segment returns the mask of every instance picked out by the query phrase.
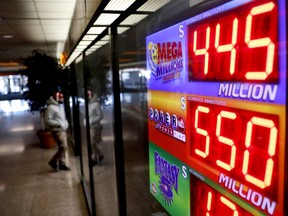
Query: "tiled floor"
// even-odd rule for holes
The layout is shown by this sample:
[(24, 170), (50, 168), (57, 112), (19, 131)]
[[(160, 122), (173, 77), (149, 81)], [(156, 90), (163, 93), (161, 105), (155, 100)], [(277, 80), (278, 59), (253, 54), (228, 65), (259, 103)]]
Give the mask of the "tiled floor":
[(27, 111), (9, 113), (5, 113), (0, 111), (0, 216), (59, 216), (63, 215), (76, 216), (84, 216), (88, 215), (85, 200), (82, 189), (78, 172), (76, 168), (76, 159), (70, 151), (68, 159), (72, 171), (54, 171), (49, 167), (47, 163), (56, 150), (56, 146), (48, 149), (41, 148), (35, 132), (40, 128), (40, 119), (38, 113), (33, 114)]

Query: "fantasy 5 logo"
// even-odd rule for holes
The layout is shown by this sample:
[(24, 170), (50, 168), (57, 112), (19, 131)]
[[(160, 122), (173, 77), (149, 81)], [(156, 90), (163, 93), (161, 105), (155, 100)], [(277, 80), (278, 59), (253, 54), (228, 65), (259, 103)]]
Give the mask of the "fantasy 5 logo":
[(166, 204), (171, 205), (173, 201), (173, 193), (172, 188), (174, 188), (177, 194), (178, 192), (178, 180), (180, 168), (175, 165), (170, 163), (162, 157), (161, 157), (159, 153), (155, 151), (154, 153), (155, 161), (155, 174), (160, 176), (159, 184), (159, 188), (161, 192), (166, 203)]
[[(177, 41), (169, 41), (154, 43), (149, 41), (147, 48), (148, 54), (147, 52), (148, 57), (147, 60), (152, 72), (156, 79), (162, 79), (163, 83), (180, 77), (180, 73), (183, 68), (183, 59), (182, 44), (181, 40)], [(179, 37), (183, 39), (184, 33), (182, 24), (179, 28)]]

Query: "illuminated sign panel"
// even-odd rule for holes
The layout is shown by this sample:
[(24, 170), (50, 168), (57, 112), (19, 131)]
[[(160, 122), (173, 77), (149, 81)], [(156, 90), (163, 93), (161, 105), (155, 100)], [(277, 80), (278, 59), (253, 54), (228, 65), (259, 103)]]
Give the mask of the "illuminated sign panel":
[(277, 51), (277, 15), (277, 4), (272, 1), (266, 2), (258, 2), (252, 3), (223, 12), (219, 18), (211, 17), (195, 23), (188, 25), (188, 41), (189, 49), (188, 53), (189, 63), (189, 80), (203, 80), (207, 81), (214, 80), (262, 82), (278, 82)]
[[(151, 192), (170, 214), (175, 215), (180, 209), (183, 215), (209, 216), (216, 215), (285, 215), (284, 202), (288, 195), (284, 194), (285, 186), (286, 140), (286, 75), (287, 71), (286, 40), (286, 8), (285, 1), (267, 0), (234, 0), (197, 15), (146, 38), (147, 50), (147, 69), (152, 72), (148, 84), (148, 114), (150, 165), (150, 184)], [(187, 185), (189, 185), (189, 192), (187, 196)]]

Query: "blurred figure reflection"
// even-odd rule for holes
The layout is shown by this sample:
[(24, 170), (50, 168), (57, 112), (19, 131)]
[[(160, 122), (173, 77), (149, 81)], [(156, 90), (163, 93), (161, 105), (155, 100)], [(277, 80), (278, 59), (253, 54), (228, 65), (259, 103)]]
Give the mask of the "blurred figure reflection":
[(88, 101), (89, 122), (90, 126), (90, 132), (92, 152), (92, 162), (93, 166), (96, 165), (101, 165), (103, 160), (104, 156), (98, 147), (99, 143), (101, 143), (102, 139), (102, 130), (103, 126), (101, 124), (101, 119), (103, 118), (103, 114), (101, 108), (100, 102), (99, 102), (96, 94), (94, 94), (89, 90), (87, 91)]

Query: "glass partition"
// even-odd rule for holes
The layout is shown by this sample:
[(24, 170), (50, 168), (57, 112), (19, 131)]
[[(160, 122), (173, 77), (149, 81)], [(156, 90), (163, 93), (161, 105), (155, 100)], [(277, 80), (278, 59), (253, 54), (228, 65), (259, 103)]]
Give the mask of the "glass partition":
[[(146, 37), (151, 34), (160, 30), (166, 26), (174, 23), (186, 14), (189, 5), (189, 1), (172, 1), (165, 6), (157, 11), (157, 13), (152, 13), (139, 23), (123, 33), (118, 35), (118, 48), (117, 53), (119, 57), (121, 97), (121, 104), (123, 127), (123, 136), (125, 164), (126, 198), (127, 202), (127, 216), (138, 215), (169, 215), (166, 211), (154, 197), (155, 193), (161, 196), (161, 192), (159, 188), (153, 187), (150, 183), (149, 169), (152, 165), (149, 161), (148, 122), (147, 81), (150, 77), (151, 72), (146, 70)], [(169, 206), (171, 201), (162, 196), (164, 201)]]
[[(78, 163), (78, 167), (79, 173), (82, 179), (82, 183), (89, 209), (92, 214), (93, 210), (93, 204), (94, 202), (91, 196), (91, 176), (89, 170), (89, 159), (88, 155), (89, 155), (87, 146), (88, 146), (87, 140), (86, 123), (86, 113), (85, 102), (84, 79), (84, 72), (85, 64), (83, 54), (76, 59), (75, 64), (75, 77), (76, 84), (75, 82), (76, 93), (77, 115), (78, 119), (77, 120), (79, 128), (78, 129), (77, 133), (76, 131), (74, 141), (78, 140), (80, 143), (79, 149), (80, 155)], [(79, 145), (78, 143), (75, 145)]]
[[(190, 132), (185, 122), (186, 115), (194, 116), (191, 111), (197, 103), (186, 97), (189, 91), (198, 91), (200, 96), (206, 89), (203, 83), (191, 90), (196, 81), (188, 77), (188, 83), (181, 85), (184, 77), (180, 72), (187, 72), (189, 68), (183, 69), (187, 62), (178, 64), (170, 61), (173, 55), (180, 58), (186, 58), (188, 54), (197, 59), (192, 53), (192, 46), (178, 49), (178, 53), (172, 53), (171, 43), (182, 40), (184, 32), (180, 24), (185, 21), (189, 26), (190, 40), (194, 40), (196, 30), (192, 33), (192, 29), (196, 28), (193, 23), (199, 18), (198, 13), (205, 17), (222, 10), (221, 6), (215, 11), (211, 9), (231, 1), (225, 0), (206, 1), (200, 0), (191, 1), (183, 0), (169, 2), (155, 13), (151, 12), (148, 16), (136, 25), (123, 26), (129, 30), (121, 33), (119, 25), (116, 39), (92, 52), (87, 50), (84, 59), (78, 59), (76, 65), (76, 77), (78, 88), (77, 92), (78, 97), (80, 117), (83, 165), (83, 177), (89, 186), (91, 197), (94, 202), (96, 215), (107, 216), (121, 215), (118, 211), (119, 200), (117, 200), (117, 183), (115, 157), (120, 154), (114, 135), (118, 128), (114, 126), (115, 121), (119, 116), (114, 117), (114, 103), (112, 99), (112, 69), (115, 76), (115, 67), (119, 78), (121, 107), (124, 156), (125, 180), (127, 215), (173, 215), (193, 213), (194, 205), (198, 203), (194, 195), (200, 195), (202, 188), (207, 189), (206, 183), (200, 183), (196, 172), (189, 168), (194, 166), (193, 160), (182, 161), (181, 156), (187, 157), (187, 139), (191, 139)], [(164, 171), (157, 173), (157, 164), (159, 169), (164, 169), (163, 166), (170, 166), (178, 166), (177, 174), (181, 180), (177, 182), (182, 191), (178, 192), (178, 185), (173, 185), (167, 180)], [(153, 69), (153, 51), (146, 39), (153, 42), (157, 49), (162, 49), (158, 53), (163, 71), (153, 71), (158, 77), (150, 73)], [(92, 100), (93, 96), (102, 117), (97, 126), (92, 123)], [(176, 126), (169, 123), (167, 127), (164, 117), (170, 113), (172, 118), (176, 119)], [(149, 116), (149, 109), (155, 110), (153, 106), (159, 108), (158, 119), (154, 120), (155, 115)], [(206, 29), (206, 24), (201, 25), (199, 32), (205, 35)], [(116, 55), (111, 58), (112, 48), (116, 40)], [(154, 78), (153, 88), (147, 94), (147, 87)], [(98, 156), (94, 153), (94, 149), (99, 149), (104, 157)], [(199, 191), (193, 191), (193, 186), (199, 183)], [(119, 69), (110, 63), (112, 58), (115, 64), (119, 63)], [(181, 105), (188, 107), (190, 111), (183, 111)], [(175, 70), (169, 66), (174, 66), (176, 73), (170, 76), (170, 72)], [(162, 86), (165, 86), (164, 93), (160, 93)], [(205, 113), (202, 109), (196, 112)], [(205, 109), (211, 109), (210, 104)], [(228, 88), (226, 84), (222, 90)], [(170, 31), (171, 26), (176, 28)], [(202, 13), (206, 10), (210, 13)], [(114, 28), (110, 31), (114, 34)], [(206, 206), (204, 201), (201, 205)], [(189, 47), (191, 53), (187, 52)], [(156, 140), (154, 145), (152, 139)], [(159, 62), (154, 62), (156, 66)], [(212, 190), (211, 194), (216, 194)]]
[(96, 215), (111, 216), (118, 215), (116, 185), (114, 150), (113, 116), (113, 104), (111, 99), (112, 95), (110, 60), (110, 47), (108, 42), (106, 45), (86, 56), (87, 81), (88, 101), (88, 105), (90, 133), (91, 155), (90, 155), (93, 165), (94, 193), (96, 204)]
[[(123, 133), (125, 168), (126, 196), (127, 208), (127, 215), (150, 215), (153, 213), (166, 212), (150, 194), (149, 189), (149, 174), (148, 141), (147, 118), (147, 91), (146, 86), (147, 74), (144, 65), (140, 62), (135, 61), (132, 68), (129, 64), (121, 63), (121, 57), (120, 60), (120, 78), (121, 94), (120, 96), (121, 102)], [(137, 41), (137, 35), (135, 31), (131, 31), (123, 36), (119, 35), (119, 51), (125, 51), (126, 40), (133, 40), (133, 50), (141, 50), (145, 46)], [(145, 59), (145, 55), (140, 54), (135, 57)], [(143, 42), (145, 41), (143, 37)]]

